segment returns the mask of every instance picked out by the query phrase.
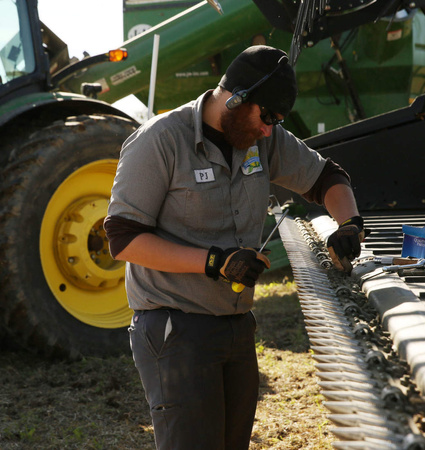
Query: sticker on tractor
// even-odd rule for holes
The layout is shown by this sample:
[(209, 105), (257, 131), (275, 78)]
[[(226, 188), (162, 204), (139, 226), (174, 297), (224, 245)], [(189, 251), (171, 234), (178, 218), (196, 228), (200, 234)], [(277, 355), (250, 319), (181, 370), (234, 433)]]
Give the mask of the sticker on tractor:
[(387, 41), (394, 41), (399, 39), (402, 38), (402, 29), (398, 29), (400, 30), (389, 31), (387, 34)]
[(101, 92), (100, 93), (102, 94), (109, 91), (110, 89), (110, 88), (105, 78), (101, 78), (103, 79), (96, 80), (95, 83), (97, 83), (101, 84), (102, 88)]
[(176, 78), (183, 78), (202, 77), (209, 76), (209, 72), (207, 71), (193, 71), (191, 72), (179, 72), (175, 74)]
[(139, 74), (140, 72), (141, 71), (136, 68), (136, 66), (131, 66), (129, 68), (117, 73), (114, 75), (110, 77), (111, 82), (113, 85), (117, 85)]
[(128, 31), (127, 38), (130, 39), (131, 39), (143, 33), (152, 27), (150, 26), (152, 25), (144, 24), (138, 24), (134, 26)]

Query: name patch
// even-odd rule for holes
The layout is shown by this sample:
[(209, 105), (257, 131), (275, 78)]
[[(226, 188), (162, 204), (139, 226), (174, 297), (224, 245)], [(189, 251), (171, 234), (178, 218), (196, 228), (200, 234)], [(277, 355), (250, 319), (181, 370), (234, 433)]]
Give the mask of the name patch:
[(241, 167), (242, 172), (246, 175), (250, 175), (257, 172), (263, 171), (259, 155), (258, 146), (254, 146), (249, 148), (243, 161)]
[(212, 168), (206, 168), (208, 169), (204, 169), (194, 170), (196, 182), (198, 183), (202, 183), (215, 181), (215, 178), (214, 173)]

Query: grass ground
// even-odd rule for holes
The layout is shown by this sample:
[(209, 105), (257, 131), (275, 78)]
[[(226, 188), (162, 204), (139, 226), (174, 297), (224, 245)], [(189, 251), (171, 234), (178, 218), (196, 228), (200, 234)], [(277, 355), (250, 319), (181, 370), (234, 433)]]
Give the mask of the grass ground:
[[(103, 359), (89, 358), (74, 362), (50, 362), (32, 354), (2, 350), (0, 356), (0, 449), (124, 449), (154, 450), (154, 438), (148, 409), (138, 375), (130, 356)], [(257, 349), (261, 381), (259, 401), (252, 436), (250, 450), (274, 449), (296, 450), (320, 450), (331, 449), (332, 437), (328, 430), (329, 426), (314, 372), (314, 367), (296, 293), (296, 287), (291, 281), (291, 276), (283, 271), (277, 271), (263, 276), (257, 288), (254, 311), (258, 323), (257, 334)]]
[(326, 417), (326, 411), (322, 404), (322, 399), (315, 375), (314, 363), (309, 350), (309, 344), (296, 291), (296, 287), (291, 278), (279, 272), (264, 276), (261, 284), (257, 286), (254, 306), (253, 310), (258, 322), (257, 337), (257, 352), (260, 370), (260, 394), (251, 442), (250, 450), (274, 449), (297, 450), (324, 450), (332, 448), (333, 437), (328, 431), (330, 424)]

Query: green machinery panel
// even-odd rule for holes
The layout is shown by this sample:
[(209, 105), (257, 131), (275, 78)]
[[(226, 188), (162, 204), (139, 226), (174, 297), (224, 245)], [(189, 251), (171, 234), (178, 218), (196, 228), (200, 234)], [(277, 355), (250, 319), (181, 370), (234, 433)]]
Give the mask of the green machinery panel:
[[(393, 19), (385, 18), (377, 22), (361, 26), (354, 30), (342, 34), (339, 39), (342, 55), (347, 64), (355, 91), (367, 117), (373, 116), (408, 105), (418, 95), (424, 92), (425, 38), (425, 17), (418, 9), (408, 13), (403, 11)], [(340, 70), (330, 38), (303, 50), (297, 62), (296, 70), (299, 89), (299, 95), (292, 113), (284, 125), (302, 137), (306, 137), (342, 126), (355, 120), (356, 114), (346, 81), (342, 79)], [(206, 89), (216, 86), (227, 65), (241, 50), (254, 43), (263, 43), (289, 51), (292, 37), (290, 33), (262, 25), (253, 29), (253, 34), (234, 43), (234, 36), (243, 25), (245, 12), (242, 8), (240, 16), (229, 21), (217, 22), (214, 32), (223, 47), (221, 51), (200, 62), (178, 69), (171, 76), (163, 77), (158, 73), (155, 95), (155, 107), (158, 112), (173, 108), (196, 97)], [(131, 38), (137, 29), (143, 31), (148, 27), (152, 27), (182, 12), (197, 2), (126, 0), (124, 10), (124, 25), (125, 39)], [(149, 85), (136, 94), (142, 102), (147, 103)], [(262, 23), (263, 19), (260, 10), (249, 12), (258, 15), (258, 22)], [(227, 4), (224, 0), (222, 4), (225, 18)], [(178, 27), (175, 33), (178, 40)]]

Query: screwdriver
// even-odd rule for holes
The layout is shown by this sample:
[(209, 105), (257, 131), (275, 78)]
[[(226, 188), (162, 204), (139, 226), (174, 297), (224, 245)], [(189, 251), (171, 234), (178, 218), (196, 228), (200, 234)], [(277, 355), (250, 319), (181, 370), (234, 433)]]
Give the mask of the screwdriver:
[[(286, 217), (290, 209), (286, 209), (285, 211), (277, 222), (275, 226), (259, 250), (259, 253), (262, 253), (266, 247), (273, 235), (280, 225), (285, 217)], [(232, 289), (233, 291), (238, 293), (242, 292), (245, 287), (242, 283), (238, 283), (234, 282), (232, 284)]]

